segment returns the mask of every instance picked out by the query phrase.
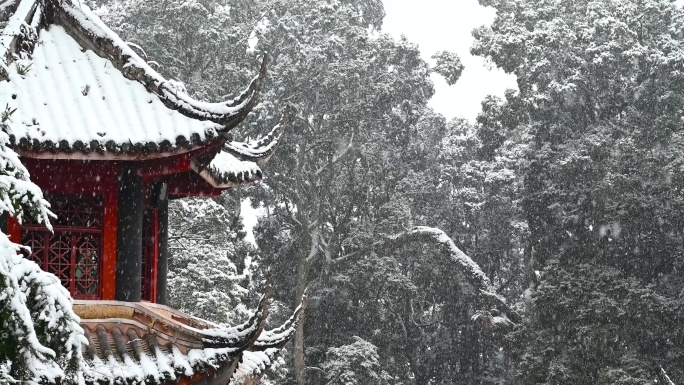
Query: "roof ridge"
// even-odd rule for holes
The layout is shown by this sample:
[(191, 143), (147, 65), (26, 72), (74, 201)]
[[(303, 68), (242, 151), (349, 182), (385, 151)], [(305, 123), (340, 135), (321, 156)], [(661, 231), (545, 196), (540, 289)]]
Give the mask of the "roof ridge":
[(7, 79), (7, 72), (16, 55), (18, 54), (17, 50), (21, 45), (21, 39), (31, 32), (28, 29), (32, 27), (28, 24), (33, 18), (38, 5), (37, 0), (7, 0), (0, 9), (0, 17), (4, 14), (7, 18), (6, 25), (0, 31), (0, 81)]

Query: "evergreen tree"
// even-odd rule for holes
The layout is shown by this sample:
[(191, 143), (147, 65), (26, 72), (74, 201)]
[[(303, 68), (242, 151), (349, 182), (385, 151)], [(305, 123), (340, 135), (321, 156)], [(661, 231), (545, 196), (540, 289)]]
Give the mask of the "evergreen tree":
[[(87, 342), (77, 316), (73, 313), (71, 297), (57, 277), (40, 269), (38, 265), (22, 256), (26, 251), (22, 246), (12, 243), (6, 234), (0, 232), (0, 383), (51, 383), (76, 384), (83, 383), (82, 344)], [(17, 154), (8, 146), (9, 138), (6, 132), (12, 127), (11, 111), (5, 109), (0, 122), (0, 213), (6, 217), (11, 216), (21, 220), (31, 218), (51, 228), (49, 219), (52, 215), (40, 189), (30, 181), (28, 172), (21, 163)]]
[(680, 231), (682, 204), (677, 168), (681, 161), (682, 113), (683, 109), (681, 61), (674, 59), (682, 54), (682, 11), (668, 0), (610, 1), (482, 1), (483, 5), (495, 6), (498, 15), (492, 27), (477, 30), (474, 52), (490, 58), (495, 64), (518, 77), (519, 93), (511, 96), (502, 109), (510, 118), (500, 120), (502, 128), (530, 134), (531, 138), (523, 170), (524, 185), (522, 205), (530, 231), (530, 270), (541, 270), (541, 281), (530, 303), (528, 323), (512, 340), (519, 383), (575, 384), (580, 383), (646, 383), (658, 377), (662, 366), (676, 383), (683, 381), (682, 330), (666, 324), (682, 320), (681, 280), (678, 271), (682, 263), (682, 235)]
[(221, 323), (238, 324), (245, 321), (249, 314), (250, 299), (248, 295), (252, 284), (251, 262), (255, 257), (255, 249), (244, 240), (240, 215), (240, 200), (226, 194), (217, 198), (187, 198), (171, 202), (169, 212), (169, 250), (170, 254), (168, 282), (169, 292), (169, 303), (172, 307), (201, 318)]

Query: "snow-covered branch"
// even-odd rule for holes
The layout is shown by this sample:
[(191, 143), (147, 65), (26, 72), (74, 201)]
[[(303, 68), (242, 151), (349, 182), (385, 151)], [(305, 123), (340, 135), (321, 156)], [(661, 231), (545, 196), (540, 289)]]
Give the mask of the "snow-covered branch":
[[(36, 263), (25, 258), (20, 254), (27, 249), (12, 242), (4, 233), (0, 232), (0, 327), (3, 331), (0, 336), (0, 368), (0, 380), (4, 383), (83, 383), (83, 368), (82, 345), (87, 342), (77, 316), (73, 311), (71, 297), (55, 275), (42, 271)], [(18, 155), (9, 145), (8, 131), (12, 131), (12, 120), (7, 117), (0, 122), (0, 214), (5, 214), (19, 220), (31, 218), (51, 229), (50, 218), (54, 216), (39, 187), (30, 181), (28, 171), (22, 164)]]
[(400, 246), (408, 242), (423, 242), (436, 244), (440, 249), (454, 264), (457, 269), (471, 285), (477, 289), (480, 296), (486, 303), (494, 307), (506, 315), (512, 321), (516, 323), (520, 321), (520, 316), (506, 302), (504, 298), (497, 294), (495, 289), (486, 275), (476, 263), (455, 245), (452, 239), (443, 231), (437, 228), (418, 226), (404, 232), (391, 236), (386, 239), (376, 242), (375, 246), (383, 245), (392, 246)]
[(660, 367), (660, 371), (661, 377), (662, 377), (665, 384), (666, 385), (675, 385), (675, 384), (670, 378), (667, 374), (662, 366)]

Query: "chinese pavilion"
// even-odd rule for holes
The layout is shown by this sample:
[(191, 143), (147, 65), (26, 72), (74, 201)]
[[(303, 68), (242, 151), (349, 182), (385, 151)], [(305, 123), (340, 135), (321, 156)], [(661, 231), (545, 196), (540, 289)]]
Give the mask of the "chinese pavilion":
[(266, 56), (258, 75), (236, 99), (220, 103), (210, 103), (192, 99), (178, 83), (164, 78), (85, 6), (73, 0), (0, 0), (0, 110), (3, 120), (11, 119), (10, 142), (31, 174), (32, 181), (42, 188), (56, 215), (52, 232), (42, 225), (8, 218), (4, 226), (13, 241), (30, 247), (29, 258), (57, 276), (75, 299), (75, 308), (90, 344), (85, 349), (89, 368), (88, 383), (205, 384), (256, 383), (294, 332), (298, 312), (280, 328), (264, 332), (269, 300), (263, 298), (250, 321), (235, 327), (224, 327), (180, 313), (166, 306), (168, 200), (191, 196), (216, 196), (226, 189), (262, 178), (261, 168), (272, 155), (285, 127), (283, 121), (260, 140), (235, 142), (229, 132), (241, 122), (256, 104), (266, 73)]

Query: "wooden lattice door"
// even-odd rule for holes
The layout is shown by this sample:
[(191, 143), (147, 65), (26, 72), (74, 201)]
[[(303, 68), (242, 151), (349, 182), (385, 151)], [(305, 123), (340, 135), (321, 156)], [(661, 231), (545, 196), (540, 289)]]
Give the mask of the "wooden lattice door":
[(54, 233), (50, 233), (44, 226), (33, 223), (22, 224), (22, 244), (31, 248), (30, 259), (38, 263), (43, 270), (53, 273), (59, 278), (65, 288), (69, 290), (73, 298), (80, 299), (100, 299), (101, 280), (102, 230), (104, 207), (102, 197), (87, 195), (66, 195), (46, 194), (46, 198), (52, 205), (51, 209), (58, 217), (52, 220)]

